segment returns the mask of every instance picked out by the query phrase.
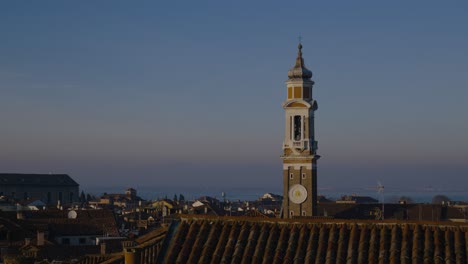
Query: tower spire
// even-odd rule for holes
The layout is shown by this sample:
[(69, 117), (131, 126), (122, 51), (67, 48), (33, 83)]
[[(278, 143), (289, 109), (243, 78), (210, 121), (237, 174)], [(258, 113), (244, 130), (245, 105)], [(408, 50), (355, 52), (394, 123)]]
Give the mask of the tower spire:
[(298, 54), (296, 59), (296, 63), (294, 67), (295, 68), (304, 68), (304, 61), (302, 55), (302, 46), (301, 42), (299, 42), (298, 49)]
[(289, 70), (288, 72), (288, 76), (290, 80), (295, 79), (310, 79), (312, 76), (312, 72), (308, 69), (305, 67), (304, 60), (302, 56), (302, 46), (301, 41), (298, 46), (298, 52), (296, 60), (294, 67)]

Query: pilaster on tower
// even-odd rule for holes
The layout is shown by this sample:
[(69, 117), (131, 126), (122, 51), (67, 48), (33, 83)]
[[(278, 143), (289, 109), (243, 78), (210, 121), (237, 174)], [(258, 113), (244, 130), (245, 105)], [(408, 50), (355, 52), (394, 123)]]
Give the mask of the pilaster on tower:
[(320, 156), (317, 155), (317, 142), (315, 139), (315, 134), (314, 113), (318, 107), (317, 103), (313, 98), (313, 87), (312, 72), (305, 67), (304, 60), (302, 56), (302, 44), (298, 45), (298, 53), (294, 67), (289, 70), (286, 83), (287, 89), (287, 96), (283, 106), (285, 110), (285, 135), (283, 145), (283, 154), (281, 157), (283, 161), (283, 183), (284, 187), (283, 214), (283, 218), (304, 217), (316, 216), (317, 206), (317, 161)]

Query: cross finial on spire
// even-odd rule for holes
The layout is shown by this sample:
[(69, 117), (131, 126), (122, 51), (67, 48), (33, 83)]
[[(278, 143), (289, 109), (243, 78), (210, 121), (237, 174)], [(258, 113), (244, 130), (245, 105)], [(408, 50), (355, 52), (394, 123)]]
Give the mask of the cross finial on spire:
[[(301, 52), (302, 48), (302, 37), (300, 34), (298, 37), (299, 42), (298, 47), (298, 58), (300, 57), (302, 60), (302, 50)], [(302, 62), (301, 65), (303, 64)]]

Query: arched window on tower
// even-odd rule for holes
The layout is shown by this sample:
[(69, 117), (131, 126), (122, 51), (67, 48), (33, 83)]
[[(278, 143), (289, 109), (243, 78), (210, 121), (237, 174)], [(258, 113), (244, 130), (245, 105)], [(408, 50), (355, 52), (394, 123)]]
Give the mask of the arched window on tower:
[(291, 115), (289, 118), (289, 138), (292, 139), (293, 135), (292, 131), (293, 123), (293, 118)]
[(301, 130), (302, 132), (301, 126), (302, 128), (301, 120), (301, 116), (297, 115), (295, 116), (294, 117), (294, 140), (296, 141), (300, 141), (301, 139)]
[(307, 135), (306, 128), (308, 124), (307, 121), (306, 116), (303, 116), (303, 137), (306, 137)]

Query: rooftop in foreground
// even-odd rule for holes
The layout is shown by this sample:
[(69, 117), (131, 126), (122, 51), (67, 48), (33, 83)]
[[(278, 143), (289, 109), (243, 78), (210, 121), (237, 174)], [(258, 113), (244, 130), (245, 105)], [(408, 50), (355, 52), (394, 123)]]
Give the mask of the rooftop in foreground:
[(141, 263), (304, 263), (420, 263), (427, 261), (443, 260), (447, 263), (467, 263), (468, 223), (401, 221), (395, 221), (316, 219), (273, 219), (242, 217), (224, 217), (181, 215), (181, 221), (173, 222), (166, 232), (165, 238), (159, 241), (155, 251), (155, 245), (141, 244), (125, 250)]

